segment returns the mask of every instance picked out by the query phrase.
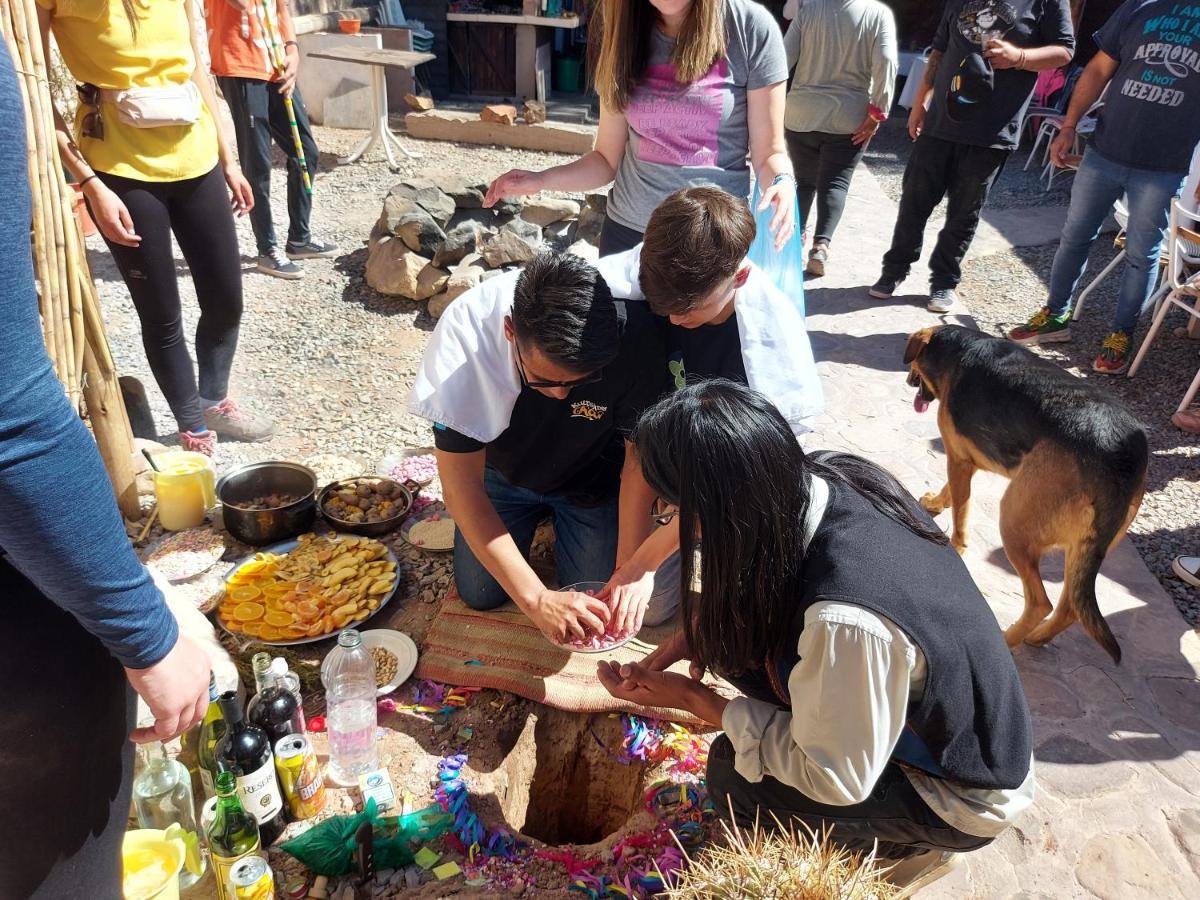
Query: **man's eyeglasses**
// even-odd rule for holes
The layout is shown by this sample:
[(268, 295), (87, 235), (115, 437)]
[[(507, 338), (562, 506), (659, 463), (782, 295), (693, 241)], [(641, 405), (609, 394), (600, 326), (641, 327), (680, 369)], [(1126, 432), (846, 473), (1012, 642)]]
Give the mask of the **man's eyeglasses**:
[(679, 514), (678, 508), (673, 505), (668, 503), (661, 498), (656, 498), (652, 506), (651, 512), (651, 516), (655, 524), (662, 526), (668, 526)]
[(104, 135), (104, 125), (100, 110), (100, 89), (93, 84), (76, 84), (78, 100), (82, 105), (92, 107), (92, 110), (83, 115), (80, 128), (82, 136), (103, 141)]
[(515, 337), (512, 342), (516, 352), (519, 372), (525, 386), (535, 389), (573, 388), (596, 383), (601, 381), (603, 377), (602, 369), (580, 378), (568, 381), (557, 381), (529, 380), (519, 344)]

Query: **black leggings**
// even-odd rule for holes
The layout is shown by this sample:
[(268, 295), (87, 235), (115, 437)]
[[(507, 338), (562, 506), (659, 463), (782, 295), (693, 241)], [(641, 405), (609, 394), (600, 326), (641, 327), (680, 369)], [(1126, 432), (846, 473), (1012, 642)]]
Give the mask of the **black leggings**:
[(625, 252), (635, 247), (643, 241), (643, 233), (623, 225), (610, 218), (606, 218), (600, 235), (598, 248), (600, 258)]
[(830, 242), (842, 216), (851, 179), (865, 149), (865, 144), (855, 146), (849, 134), (837, 134), (818, 132), (798, 132), (786, 130), (785, 134), (797, 181), (799, 222), (802, 229), (806, 228), (815, 198), (817, 207), (817, 218), (810, 245)]
[(847, 806), (829, 806), (812, 800), (796, 789), (769, 776), (754, 784), (748, 781), (734, 769), (734, 749), (728, 737), (722, 734), (711, 744), (707, 769), (707, 786), (717, 814), (727, 818), (732, 810), (736, 824), (749, 829), (756, 820), (769, 828), (774, 826), (774, 815), (784, 827), (794, 827), (794, 821), (802, 822), (818, 835), (827, 829), (830, 841), (852, 852), (869, 852), (878, 841), (877, 855), (883, 859), (897, 860), (929, 850), (961, 852), (977, 849), (990, 843), (992, 839), (969, 835), (950, 826), (928, 806), (895, 762), (888, 764), (865, 802)]
[[(125, 203), (142, 244), (136, 248), (107, 243), (128, 288), (141, 323), (143, 342), (149, 365), (182, 431), (196, 431), (205, 428), (201, 398), (216, 401), (225, 399), (243, 311), (241, 260), (228, 191), (219, 165), (202, 177), (170, 182), (148, 182), (100, 173), (98, 178)], [(171, 238), (173, 232), (190, 270), (201, 312), (195, 338), (199, 386), (184, 334), (176, 268)]]

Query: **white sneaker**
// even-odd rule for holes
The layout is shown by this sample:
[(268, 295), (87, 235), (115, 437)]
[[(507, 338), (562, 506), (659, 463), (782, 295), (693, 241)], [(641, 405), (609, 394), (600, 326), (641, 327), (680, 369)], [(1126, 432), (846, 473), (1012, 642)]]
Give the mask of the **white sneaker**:
[(944, 313), (950, 311), (957, 302), (956, 292), (952, 289), (936, 289), (931, 292), (929, 301), (927, 305), (927, 309), (932, 312), (939, 313)]
[(919, 890), (950, 873), (960, 864), (962, 854), (945, 851), (930, 850), (920, 853), (897, 862), (885, 873), (885, 877), (892, 885), (902, 888), (899, 898), (907, 898), (912, 896)]
[(1175, 558), (1172, 564), (1172, 570), (1180, 579), (1194, 587), (1200, 588), (1200, 557), (1194, 556), (1180, 556)]

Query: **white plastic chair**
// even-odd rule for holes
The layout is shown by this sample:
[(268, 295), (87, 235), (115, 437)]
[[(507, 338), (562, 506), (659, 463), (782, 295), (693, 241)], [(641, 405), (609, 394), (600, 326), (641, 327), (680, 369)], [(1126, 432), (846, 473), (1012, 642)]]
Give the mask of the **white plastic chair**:
[[(1032, 149), (1024, 167), (1026, 171), (1037, 156), (1039, 148), (1045, 140), (1042, 160), (1040, 165), (1044, 166), (1049, 163), (1049, 148), (1065, 120), (1065, 113), (1057, 113), (1044, 116), (1040, 126)], [(1076, 126), (1076, 142), (1072, 152), (1081, 153), (1080, 143), (1078, 139), (1080, 135), (1089, 134), (1095, 130), (1097, 113), (1104, 104), (1104, 94), (1089, 107)]]
[[(1192, 195), (1187, 195), (1187, 207), (1178, 199), (1172, 201), (1170, 221), (1167, 237), (1169, 252), (1168, 274), (1166, 287), (1169, 291), (1164, 302), (1157, 307), (1153, 322), (1128, 372), (1128, 377), (1134, 377), (1172, 306), (1182, 309), (1190, 316), (1200, 320), (1200, 230), (1200, 212), (1190, 208), (1195, 199)], [(1200, 371), (1198, 369), (1177, 411), (1181, 412), (1189, 406), (1200, 389)]]

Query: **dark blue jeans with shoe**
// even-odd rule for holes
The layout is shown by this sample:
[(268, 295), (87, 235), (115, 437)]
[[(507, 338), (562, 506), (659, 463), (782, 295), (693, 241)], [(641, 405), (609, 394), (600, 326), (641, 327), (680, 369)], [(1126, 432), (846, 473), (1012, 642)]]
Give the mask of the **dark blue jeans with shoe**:
[[(255, 203), (249, 215), (259, 255), (266, 255), (277, 247), (270, 203), (270, 181), (272, 166), (272, 140), (278, 145), (287, 158), (289, 231), (287, 244), (295, 246), (307, 243), (311, 239), (310, 224), (312, 197), (305, 187), (285, 104), (277, 83), (245, 78), (222, 76), (218, 80), (233, 117), (239, 159), (244, 173), (251, 186)], [(292, 102), (310, 181), (316, 178), (319, 157), (304, 103), (297, 87), (292, 96)]]
[(1187, 174), (1138, 169), (1112, 162), (1090, 148), (1084, 156), (1072, 186), (1070, 205), (1050, 274), (1048, 308), (1056, 315), (1065, 315), (1070, 309), (1074, 291), (1083, 273), (1089, 252), (1115, 202), (1125, 195), (1128, 203), (1128, 221), (1125, 228), (1125, 265), (1112, 325), (1113, 331), (1132, 335), (1142, 310), (1151, 294), (1157, 273), (1160, 249), (1172, 199), (1179, 193)]
[[(581, 506), (562, 496), (540, 494), (512, 484), (496, 469), (488, 465), (484, 472), (484, 488), (497, 513), (523, 555), (528, 559), (536, 529), (545, 518), (551, 518), (555, 534), (555, 553), (559, 586), (565, 586), (584, 581), (607, 582), (614, 571), (618, 539), (618, 500), (616, 496), (598, 506)], [(460, 596), (467, 605), (477, 610), (489, 610), (501, 606), (510, 599), (501, 585), (486, 569), (458, 531), (454, 548), (454, 575)], [(648, 625), (662, 624), (673, 613), (679, 602), (679, 569), (677, 553), (657, 573), (655, 588), (644, 622)]]

